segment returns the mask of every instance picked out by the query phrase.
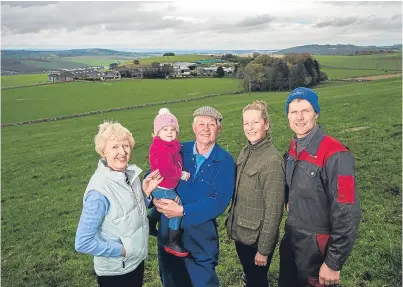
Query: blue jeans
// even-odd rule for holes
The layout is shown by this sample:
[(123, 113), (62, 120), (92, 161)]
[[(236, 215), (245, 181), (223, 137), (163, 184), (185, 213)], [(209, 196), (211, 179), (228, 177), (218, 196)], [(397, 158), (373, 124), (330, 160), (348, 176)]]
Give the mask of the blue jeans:
[[(152, 193), (153, 197), (157, 198), (158, 199), (164, 198), (173, 200), (179, 195), (172, 189), (165, 189), (157, 187)], [(180, 217), (174, 217), (169, 219), (168, 224), (169, 228), (174, 230), (178, 230), (180, 227), (182, 219), (181, 215)], [(155, 215), (156, 209), (152, 208), (149, 213), (150, 217), (154, 218), (157, 216)], [(181, 204), (180, 202), (179, 200), (179, 204)]]

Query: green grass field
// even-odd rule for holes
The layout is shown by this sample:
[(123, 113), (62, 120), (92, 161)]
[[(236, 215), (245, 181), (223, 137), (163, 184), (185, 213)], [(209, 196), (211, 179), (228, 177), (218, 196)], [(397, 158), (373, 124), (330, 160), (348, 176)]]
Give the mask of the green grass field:
[(26, 65), (31, 66), (42, 69), (67, 69), (82, 68), (89, 67), (90, 65), (83, 63), (79, 63), (68, 61), (57, 59), (53, 59), (48, 62), (39, 61), (31, 60), (22, 60), (21, 62)]
[[(373, 76), (391, 74), (392, 70), (387, 72), (383, 70), (371, 70), (349, 69), (344, 69), (332, 68), (322, 67), (321, 70), (325, 72), (328, 76), (328, 79), (343, 79), (356, 77)], [(392, 73), (400, 73), (398, 72), (392, 71), (394, 72)]]
[(315, 55), (314, 58), (318, 60), (321, 66), (321, 70), (327, 73), (329, 79), (342, 79), (355, 77), (370, 76), (382, 75), (396, 73), (401, 73), (402, 69), (402, 53), (394, 53), (392, 54), (378, 54), (372, 55), (350, 56), (333, 56)]
[[(81, 286), (85, 287), (98, 286), (92, 274), (92, 257), (74, 252), (74, 237), (81, 211), (83, 192), (96, 166), (98, 158), (94, 150), (93, 138), (97, 131), (97, 126), (104, 120), (118, 120), (132, 132), (136, 141), (132, 161), (145, 170), (148, 168), (148, 149), (151, 142), (152, 122), (160, 106), (54, 122), (2, 128), (2, 153), (2, 257), (2, 286)], [(367, 83), (349, 83), (333, 85), (323, 85), (316, 90), (319, 94), (322, 113), (319, 122), (329, 134), (339, 139), (349, 147), (356, 159), (356, 173), (363, 215), (357, 242), (349, 259), (342, 272), (342, 287), (358, 287), (401, 286), (402, 264), (401, 206), (402, 128), (402, 83), (401, 78)], [(265, 100), (270, 105), (274, 143), (281, 153), (286, 151), (292, 134), (288, 127), (284, 109), (287, 92), (272, 92), (225, 96), (189, 102), (166, 105), (178, 118), (181, 128), (181, 141), (194, 139), (191, 131), (192, 111), (203, 105), (212, 105), (221, 111), (224, 117), (223, 130), (217, 141), (235, 157), (246, 143), (241, 124), (241, 111), (245, 105), (257, 99)], [(47, 110), (34, 103), (40, 102), (59, 115), (67, 112), (63, 106), (75, 107), (77, 113), (86, 102), (86, 109), (95, 110), (106, 103), (115, 107), (132, 104), (131, 97), (116, 86), (97, 100), (99, 91), (95, 85), (87, 88), (86, 93), (75, 95), (71, 86), (63, 97), (60, 90), (53, 90), (52, 94), (41, 90), (32, 96), (33, 88), (22, 88), (23, 93), (16, 95), (8, 95), (1, 100), (9, 102), (5, 118), (14, 122), (13, 114), (18, 114), (20, 119), (49, 114)], [(242, 268), (237, 258), (233, 242), (227, 238), (224, 226), (225, 215), (219, 216), (220, 260), (217, 270), (223, 287), (241, 287)], [(136, 87), (142, 91), (153, 90), (145, 86), (159, 86), (159, 92), (154, 94), (144, 93), (142, 98), (149, 95), (149, 102), (164, 99), (180, 98), (192, 91), (186, 84), (174, 81), (180, 88), (163, 88), (171, 81), (157, 80), (148, 80)], [(155, 239), (151, 237), (149, 255), (146, 261), (145, 287), (161, 286), (159, 279)], [(277, 249), (270, 270), (271, 275), (278, 277), (279, 258)], [(26, 101), (10, 101), (14, 97), (26, 97)], [(23, 115), (30, 112), (25, 102), (30, 102), (32, 112), (27, 116)], [(203, 82), (212, 91), (216, 85)], [(94, 100), (77, 101), (83, 97), (88, 97)], [(47, 102), (52, 95), (57, 100)]]
[(321, 65), (330, 67), (339, 68), (350, 68), (359, 70), (362, 69), (386, 69), (389, 73), (395, 71), (402, 71), (402, 53), (393, 53), (391, 54), (376, 54), (372, 55), (350, 56), (336, 56), (314, 55), (313, 57), (318, 60)]
[[(183, 54), (185, 55), (165, 56), (156, 56), (140, 59), (139, 60), (140, 64), (150, 64), (153, 62), (165, 63), (184, 62), (196, 62), (200, 60), (210, 59), (214, 59), (218, 57), (213, 57), (209, 55), (205, 55), (187, 54)], [(133, 61), (127, 61), (124, 63), (129, 63), (130, 65)]]
[(48, 80), (48, 75), (46, 74), (23, 74), (25, 75), (5, 76), (1, 76), (1, 88), (8, 87), (21, 86), (26, 85), (30, 85), (42, 83), (46, 83)]
[(209, 79), (200, 79), (156, 80), (126, 80), (111, 82), (76, 82), (6, 90), (2, 91), (2, 123), (9, 123), (72, 114), (104, 109), (136, 105), (146, 103), (158, 102), (173, 99), (189, 98), (216, 93), (230, 92), (240, 90), (240, 81), (226, 78), (221, 79), (215, 78)]
[(66, 61), (86, 64), (92, 66), (107, 66), (112, 63), (121, 63), (126, 62), (129, 60), (127, 59), (118, 59), (106, 57), (64, 57), (63, 59)]

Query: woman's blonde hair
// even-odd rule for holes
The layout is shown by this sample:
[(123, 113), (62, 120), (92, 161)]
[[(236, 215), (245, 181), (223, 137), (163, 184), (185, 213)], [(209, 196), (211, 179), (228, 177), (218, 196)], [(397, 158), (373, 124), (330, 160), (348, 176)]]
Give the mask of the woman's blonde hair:
[(96, 135), (94, 140), (95, 144), (95, 151), (102, 157), (104, 156), (103, 151), (106, 145), (109, 140), (114, 140), (116, 139), (120, 141), (125, 140), (129, 141), (130, 148), (133, 148), (135, 144), (134, 138), (128, 129), (122, 126), (119, 122), (106, 121), (98, 126), (98, 134)]
[(252, 103), (245, 106), (242, 112), (242, 114), (249, 110), (253, 110), (260, 111), (262, 115), (262, 117), (265, 121), (269, 122), (269, 114), (267, 109), (267, 105), (264, 101), (258, 100), (254, 101)]

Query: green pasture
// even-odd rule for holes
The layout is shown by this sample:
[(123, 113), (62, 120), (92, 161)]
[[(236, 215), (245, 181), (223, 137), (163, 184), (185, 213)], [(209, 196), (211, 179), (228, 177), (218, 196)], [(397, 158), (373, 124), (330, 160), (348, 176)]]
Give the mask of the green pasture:
[(121, 63), (126, 62), (129, 60), (127, 59), (118, 59), (107, 57), (84, 57), (78, 56), (80, 57), (64, 57), (63, 60), (71, 62), (80, 63), (92, 66), (108, 66), (109, 64), (116, 63)]
[[(392, 74), (392, 71), (378, 70), (367, 70), (353, 69), (331, 68), (325, 67), (321, 67), (321, 70), (325, 72), (328, 76), (328, 79), (343, 79), (357, 77), (374, 76), (381, 75)], [(393, 73), (398, 73), (400, 72), (393, 71)]]
[(321, 66), (324, 66), (336, 68), (347, 68), (359, 70), (366, 69), (381, 69), (385, 70), (389, 73), (398, 71), (402, 71), (402, 53), (392, 53), (390, 54), (377, 54), (371, 55), (349, 56), (336, 56), (316, 55), (312, 56), (317, 60), (318, 60)]
[(240, 80), (225, 78), (207, 78), (203, 79), (150, 80), (135, 80), (131, 79), (118, 81), (102, 82), (76, 82), (55, 84), (43, 86), (21, 88), (2, 91), (2, 123), (7, 123), (23, 121), (92, 111), (97, 110), (136, 105), (140, 104), (158, 102), (173, 99), (191, 98), (216, 93), (233, 92), (241, 89)]
[(4, 76), (1, 76), (1, 88), (18, 86), (31, 85), (37, 84), (44, 83), (48, 82), (48, 74), (26, 74), (22, 75)]
[(68, 61), (67, 61), (60, 59), (53, 59), (51, 60), (46, 61), (30, 60), (21, 60), (22, 64), (29, 66), (31, 66), (42, 69), (46, 70), (51, 69), (67, 69), (82, 68), (89, 67), (90, 65), (83, 63), (79, 63)]
[[(141, 59), (138, 59), (141, 65), (142, 64), (150, 64), (154, 62), (164, 63), (185, 62), (195, 62), (206, 59), (214, 59), (218, 57), (207, 55), (187, 54), (183, 54), (185, 55), (165, 56), (154, 56)], [(134, 61), (128, 61), (124, 62), (130, 64)]]
[[(94, 150), (93, 138), (97, 131), (97, 126), (105, 120), (118, 120), (132, 132), (136, 141), (131, 162), (147, 171), (148, 165), (147, 153), (151, 142), (152, 122), (160, 106), (139, 109), (53, 122), (2, 128), (2, 178), (2, 214), (1, 218), (2, 242), (1, 258), (2, 286), (67, 286), (97, 287), (93, 271), (92, 256), (75, 253), (74, 246), (75, 233), (82, 208), (82, 198), (86, 185), (96, 167), (98, 158)], [(363, 215), (357, 242), (342, 272), (342, 287), (359, 287), (401, 286), (402, 264), (401, 199), (402, 91), (402, 79), (394, 79), (367, 83), (350, 83), (317, 87), (322, 111), (319, 122), (329, 134), (339, 139), (350, 148), (356, 159), (356, 173)], [(75, 107), (75, 112), (110, 107), (127, 106), (146, 98), (147, 102), (182, 98), (192, 91), (186, 81), (173, 90), (170, 80), (150, 80), (133, 84), (112, 85), (108, 93), (102, 94), (95, 84), (78, 95), (79, 87), (75, 91), (73, 84), (64, 95), (62, 90), (41, 90), (30, 97), (34, 90), (30, 88), (21, 88), (22, 94), (2, 96), (9, 110), (3, 110), (3, 117), (10, 121), (49, 115), (51, 110), (54, 115), (69, 113)], [(224, 117), (223, 130), (217, 142), (230, 151), (235, 158), (246, 143), (241, 124), (241, 111), (246, 104), (258, 99), (265, 100), (270, 108), (274, 144), (282, 154), (286, 151), (292, 134), (288, 127), (284, 106), (287, 92), (267, 92), (226, 96), (182, 103), (165, 105), (177, 116), (181, 127), (181, 141), (194, 139), (191, 131), (192, 111), (203, 105), (212, 105), (221, 111)], [(219, 217), (220, 255), (218, 271), (222, 287), (241, 287), (242, 268), (237, 258), (233, 242), (226, 237), (223, 215)], [(150, 238), (149, 256), (146, 262), (145, 287), (160, 286), (155, 238)], [(277, 277), (279, 265), (278, 248), (269, 271), (272, 279)], [(204, 91), (212, 93), (220, 84), (211, 82), (202, 82), (206, 87)], [(14, 98), (25, 97), (25, 101), (10, 101)], [(131, 97), (138, 90), (141, 96)], [(30, 103), (32, 114), (28, 108), (26, 102)], [(158, 86), (155, 90), (146, 86)], [(236, 85), (229, 85), (231, 91)], [(41, 109), (42, 104), (48, 108)]]

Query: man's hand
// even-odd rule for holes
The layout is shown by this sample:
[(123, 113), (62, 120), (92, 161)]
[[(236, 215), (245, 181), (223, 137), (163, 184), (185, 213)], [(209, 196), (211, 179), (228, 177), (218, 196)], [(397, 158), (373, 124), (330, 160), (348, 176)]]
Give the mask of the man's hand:
[(189, 172), (183, 171), (182, 170), (182, 175), (181, 179), (185, 181), (188, 181), (191, 175)]
[(122, 257), (126, 257), (126, 251), (123, 245), (122, 247), (122, 254), (121, 252)]
[(260, 266), (266, 266), (267, 262), (267, 260), (268, 256), (265, 256), (261, 254), (258, 251), (255, 256), (255, 265)]
[(324, 263), (323, 263), (320, 269), (319, 274), (319, 282), (320, 284), (331, 285), (336, 285), (340, 283), (340, 271), (335, 271), (333, 270)]
[(156, 170), (152, 172), (143, 180), (142, 186), (144, 193), (149, 197), (153, 190), (161, 183), (164, 178), (160, 175), (159, 170)]
[(163, 198), (161, 199), (154, 199), (153, 202), (155, 206), (159, 212), (164, 214), (167, 218), (171, 218), (176, 217), (183, 216), (183, 207), (181, 206), (176, 202), (172, 200)]

